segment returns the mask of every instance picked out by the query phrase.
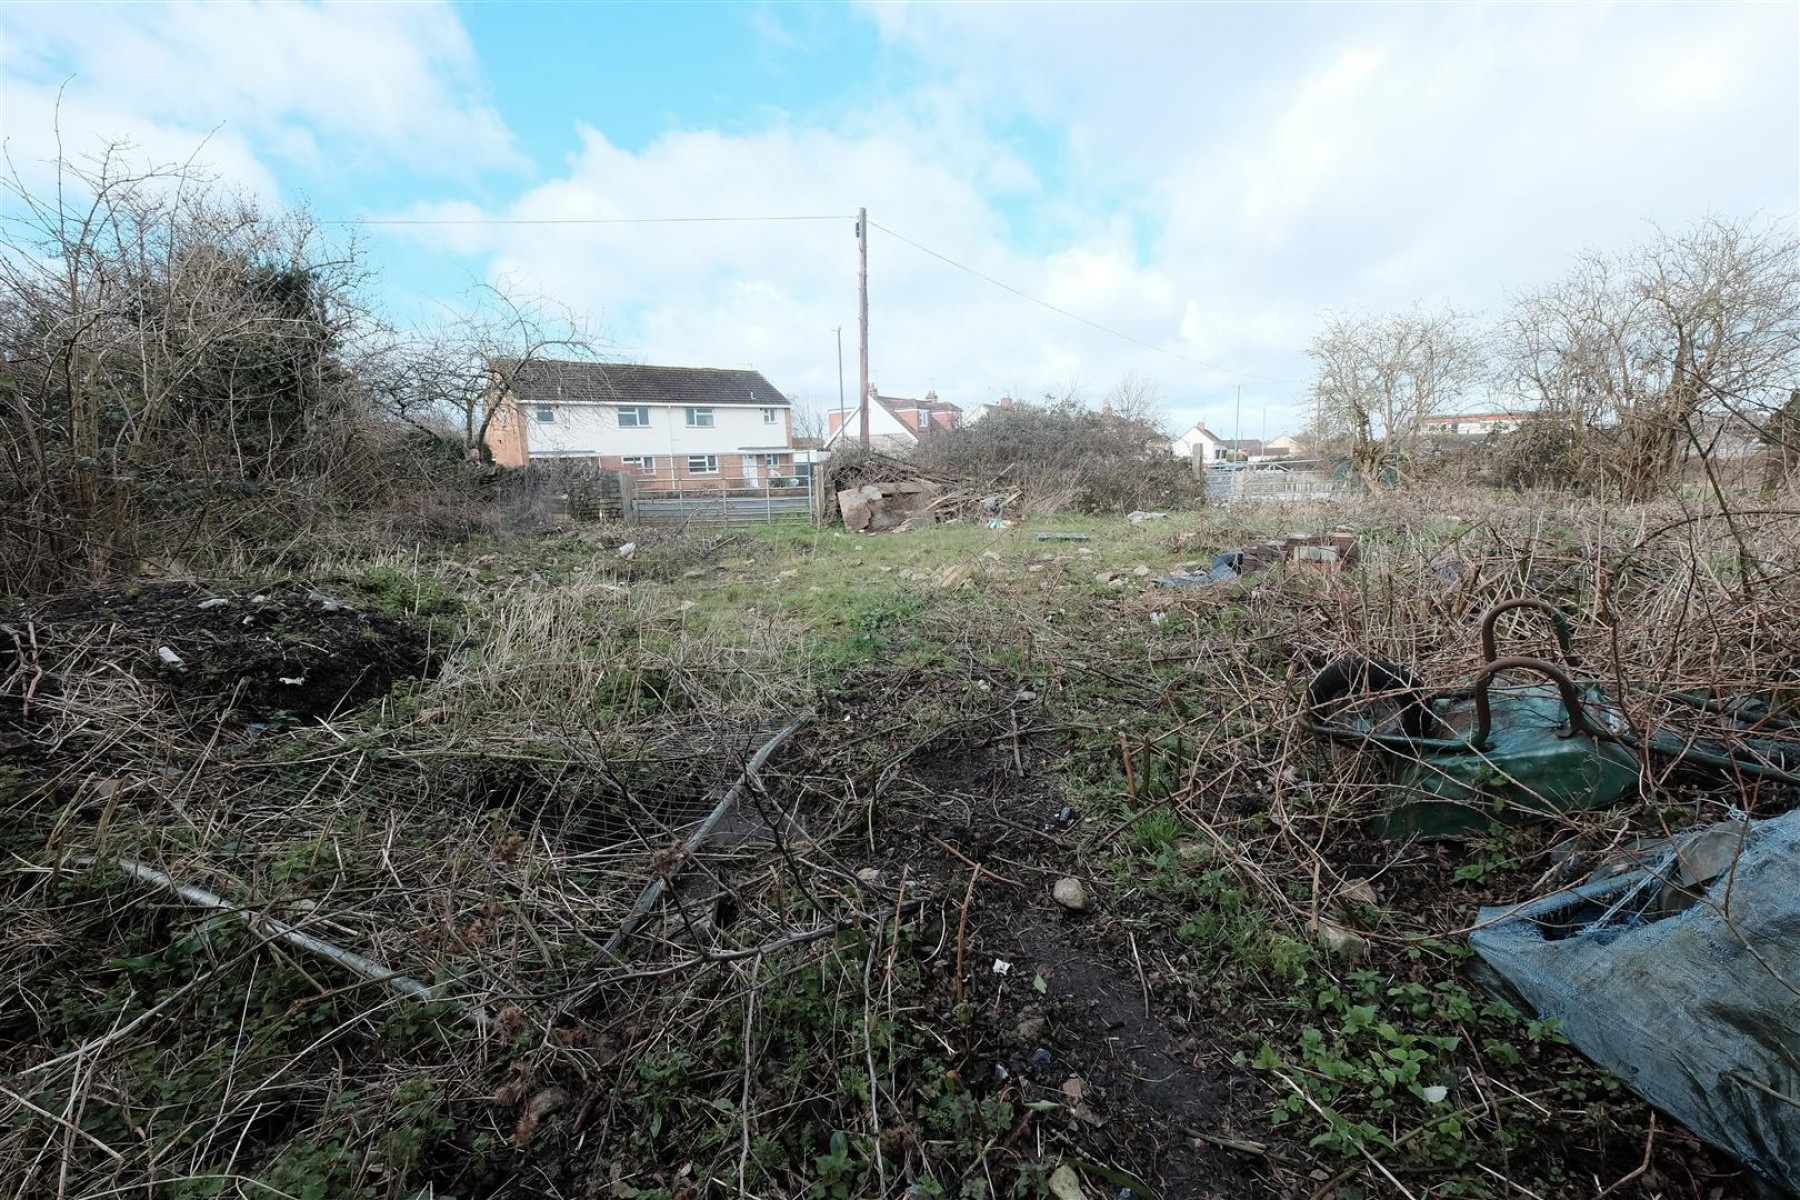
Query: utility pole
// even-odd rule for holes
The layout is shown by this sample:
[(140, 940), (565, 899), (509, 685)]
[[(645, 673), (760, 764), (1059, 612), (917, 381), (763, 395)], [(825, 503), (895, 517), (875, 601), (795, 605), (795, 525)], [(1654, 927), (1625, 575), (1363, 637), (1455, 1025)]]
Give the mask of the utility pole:
[(1241, 439), (1241, 385), (1236, 386), (1236, 415), (1234, 419), (1234, 451), (1242, 454)]
[(859, 320), (860, 366), (859, 413), (860, 443), (866, 450), (870, 443), (869, 414), (869, 370), (867, 216), (866, 208), (858, 208), (857, 233), (859, 245)]

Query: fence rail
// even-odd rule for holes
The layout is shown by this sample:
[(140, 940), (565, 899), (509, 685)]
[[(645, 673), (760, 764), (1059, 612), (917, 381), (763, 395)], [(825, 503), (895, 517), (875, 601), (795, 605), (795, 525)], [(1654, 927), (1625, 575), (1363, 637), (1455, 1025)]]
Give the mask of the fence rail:
[(802, 488), (769, 488), (754, 494), (689, 493), (682, 495), (639, 493), (630, 500), (628, 520), (648, 524), (753, 524), (786, 521), (809, 522), (813, 519), (813, 501), (809, 490)]
[(1208, 471), (1205, 492), (1210, 503), (1230, 503), (1244, 501), (1289, 501), (1326, 499), (1335, 494), (1338, 486), (1329, 476), (1320, 472), (1231, 469)]

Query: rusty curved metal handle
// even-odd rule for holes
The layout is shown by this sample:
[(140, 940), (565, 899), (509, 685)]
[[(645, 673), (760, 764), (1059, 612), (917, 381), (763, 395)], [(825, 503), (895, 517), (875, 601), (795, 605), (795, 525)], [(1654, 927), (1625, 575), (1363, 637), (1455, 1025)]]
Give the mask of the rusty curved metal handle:
[(1478, 721), (1470, 742), (1477, 750), (1485, 747), (1491, 732), (1491, 711), (1489, 692), (1494, 677), (1503, 671), (1528, 670), (1544, 676), (1557, 686), (1569, 717), (1570, 733), (1579, 733), (1596, 740), (1619, 741), (1613, 733), (1597, 728), (1588, 722), (1582, 702), (1573, 681), (1557, 666), (1544, 660), (1522, 656), (1509, 656), (1490, 660), (1483, 665), (1474, 686), (1474, 699)]
[(1550, 617), (1559, 647), (1566, 661), (1572, 665), (1579, 665), (1579, 660), (1571, 653), (1572, 633), (1566, 616), (1559, 608), (1545, 601), (1533, 598), (1516, 598), (1495, 604), (1482, 615), (1480, 626), (1480, 637), (1483, 663), (1493, 663), (1499, 658), (1495, 627), (1500, 616), (1509, 611), (1528, 609), (1542, 612)]

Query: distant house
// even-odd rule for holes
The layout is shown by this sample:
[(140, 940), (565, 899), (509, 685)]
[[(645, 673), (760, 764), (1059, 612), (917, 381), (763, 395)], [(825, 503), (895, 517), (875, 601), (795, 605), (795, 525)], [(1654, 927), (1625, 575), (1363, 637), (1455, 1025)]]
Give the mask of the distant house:
[(1226, 441), (1211, 432), (1201, 420), (1170, 443), (1172, 453), (1181, 458), (1198, 460), (1203, 463), (1223, 462), (1227, 458)]
[(1533, 415), (1525, 412), (1492, 412), (1469, 414), (1441, 414), (1423, 418), (1419, 426), (1420, 433), (1443, 434), (1462, 437), (1486, 435), (1492, 433), (1510, 432)]
[(497, 363), (495, 378), (511, 378), (485, 439), (496, 463), (514, 467), (541, 460), (584, 460), (603, 468), (632, 471), (649, 481), (686, 486), (752, 487), (795, 475), (790, 401), (757, 371), (542, 360), (517, 368)]
[(1260, 439), (1226, 439), (1225, 444), (1228, 458), (1233, 461), (1254, 462), (1263, 461), (1267, 456), (1264, 442)]
[(1270, 458), (1285, 458), (1298, 456), (1301, 451), (1300, 440), (1294, 435), (1285, 434), (1268, 440), (1265, 446), (1265, 455)]
[(1009, 395), (1004, 395), (995, 403), (985, 403), (977, 406), (965, 414), (963, 421), (963, 425), (974, 425), (986, 417), (1016, 406), (1014, 398)]
[[(908, 449), (933, 435), (962, 427), (962, 409), (956, 404), (939, 400), (935, 391), (928, 391), (922, 399), (882, 396), (871, 386), (869, 409), (869, 439), (872, 447), (892, 451)], [(859, 442), (861, 438), (861, 414), (857, 408), (844, 411), (833, 410), (827, 414), (828, 426), (825, 448), (829, 450)]]

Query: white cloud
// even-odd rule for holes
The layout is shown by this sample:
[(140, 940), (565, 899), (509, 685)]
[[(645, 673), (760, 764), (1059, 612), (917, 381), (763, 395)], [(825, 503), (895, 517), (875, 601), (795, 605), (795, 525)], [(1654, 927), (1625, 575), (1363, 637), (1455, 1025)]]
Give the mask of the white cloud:
[[(4, 17), (8, 130), (39, 121), (69, 63), (79, 72), (63, 111), (79, 129), (119, 128), (180, 151), (228, 115), (206, 154), (225, 174), (272, 188), (271, 164), (317, 179), (400, 164), (455, 180), (455, 198), (414, 206), (416, 216), (517, 218), (843, 214), (836, 222), (571, 226), (432, 226), (391, 232), (587, 311), (635, 357), (655, 362), (753, 366), (815, 402), (838, 394), (834, 328), (843, 326), (852, 393), (855, 367), (854, 209), (966, 266), (1169, 351), (1160, 355), (1041, 309), (875, 231), (871, 249), (873, 375), (884, 389), (978, 402), (1008, 390), (1029, 395), (1078, 379), (1097, 392), (1132, 368), (1157, 380), (1175, 418), (1230, 424), (1234, 383), (1244, 383), (1246, 411), (1295, 412), (1304, 390), (1304, 346), (1322, 311), (1445, 302), (1493, 312), (1508, 292), (1558, 274), (1576, 249), (1634, 240), (1650, 219), (1675, 227), (1704, 213), (1792, 212), (1800, 186), (1800, 17), (1788, 6), (1040, 6), (883, 4), (864, 10), (885, 43), (859, 104), (763, 116), (730, 130), (679, 129), (632, 149), (602, 128), (575, 128), (575, 151), (498, 202), (471, 201), (459, 175), (519, 164), (455, 11), (440, 5), (262, 5), (105, 10), (12, 6)], [(751, 13), (752, 47), (799, 70), (807, 55), (841, 52), (814, 10), (766, 6)]]
[[(1113, 221), (1041, 254), (1010, 247), (1003, 205), (1036, 197), (1039, 181), (1000, 146), (965, 127), (943, 137), (943, 125), (890, 109), (852, 130), (782, 127), (744, 134), (669, 132), (635, 154), (589, 128), (564, 174), (534, 186), (491, 216), (517, 220), (659, 216), (838, 215), (829, 221), (613, 225), (413, 226), (396, 232), (418, 242), (486, 255), (491, 276), (559, 299), (588, 314), (627, 355), (644, 361), (762, 368), (775, 384), (823, 407), (835, 404), (838, 392), (835, 328), (844, 329), (847, 390), (856, 389), (856, 254), (852, 215), (863, 204), (871, 210), (872, 377), (890, 394), (920, 394), (929, 388), (971, 406), (1009, 391), (1030, 396), (1078, 382), (1097, 394), (1151, 353), (1024, 301), (886, 234), (888, 228), (972, 269), (1179, 353), (1191, 353), (1181, 321), (1195, 299), (1139, 258), (1128, 223)], [(1158, 357), (1159, 365), (1175, 369), (1165, 389), (1172, 400), (1186, 400), (1200, 377), (1217, 387), (1218, 373)], [(414, 215), (467, 219), (467, 209), (425, 206)]]
[(453, 9), (444, 4), (274, 3), (236, 4), (115, 5), (13, 4), (0, 16), (8, 143), (17, 157), (48, 158), (56, 93), (61, 88), (65, 145), (84, 149), (104, 140), (128, 138), (159, 159), (184, 158), (210, 136), (205, 156), (216, 168), (260, 191), (272, 190), (274, 166), (294, 167), (316, 180), (398, 165), (436, 175), (469, 178), (483, 168), (526, 168), (502, 120), (482, 95), (475, 51)]

